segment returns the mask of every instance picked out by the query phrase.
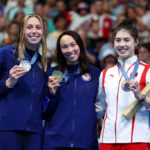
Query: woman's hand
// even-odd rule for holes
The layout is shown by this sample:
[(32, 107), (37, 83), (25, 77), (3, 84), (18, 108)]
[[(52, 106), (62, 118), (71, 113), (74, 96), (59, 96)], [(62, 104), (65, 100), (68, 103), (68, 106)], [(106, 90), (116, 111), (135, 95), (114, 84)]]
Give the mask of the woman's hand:
[[(134, 94), (136, 99), (139, 100), (143, 99), (142, 98), (142, 95), (140, 87), (138, 82), (136, 81), (134, 81), (130, 83), (130, 90), (133, 91)], [(146, 96), (144, 101), (142, 101), (142, 103), (146, 108), (150, 108), (150, 97)]]
[(48, 83), (47, 84), (49, 88), (49, 92), (54, 95), (56, 94), (56, 91), (57, 87), (61, 86), (60, 85), (56, 78), (57, 77), (51, 76), (49, 76)]
[(134, 94), (136, 99), (139, 100), (142, 98), (141, 90), (139, 85), (138, 81), (133, 81), (130, 83), (130, 87), (129, 87), (131, 91), (133, 91)]
[(13, 88), (16, 84), (19, 78), (23, 76), (26, 72), (23, 68), (17, 65), (16, 65), (10, 70), (9, 75), (9, 77), (6, 81), (6, 86), (9, 88)]

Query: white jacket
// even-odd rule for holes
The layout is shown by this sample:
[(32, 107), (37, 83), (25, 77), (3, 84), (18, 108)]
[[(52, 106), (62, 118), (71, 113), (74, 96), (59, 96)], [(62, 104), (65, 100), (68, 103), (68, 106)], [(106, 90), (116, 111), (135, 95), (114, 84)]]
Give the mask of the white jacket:
[[(100, 143), (122, 143), (143, 142), (150, 143), (150, 126), (149, 121), (150, 117), (149, 114), (150, 112), (143, 106), (140, 111), (138, 111), (133, 119), (129, 120), (126, 119), (122, 114), (123, 110), (135, 99), (134, 95), (132, 91), (126, 92), (122, 90), (121, 85), (124, 80), (125, 80), (117, 65), (113, 67), (108, 69), (103, 70), (103, 71), (100, 76), (99, 88), (97, 97), (96, 102), (96, 109), (98, 117), (98, 118), (102, 118), (105, 115), (103, 123), (103, 127), (101, 132)], [(140, 85), (140, 86), (142, 90), (149, 81), (150, 83), (150, 66), (149, 66), (142, 62), (140, 62), (140, 64), (134, 79), (138, 81)], [(132, 58), (127, 59), (124, 65), (124, 68), (128, 75), (129, 76), (131, 75), (136, 61), (137, 60), (137, 56), (133, 56)], [(123, 65), (121, 61), (120, 63)]]

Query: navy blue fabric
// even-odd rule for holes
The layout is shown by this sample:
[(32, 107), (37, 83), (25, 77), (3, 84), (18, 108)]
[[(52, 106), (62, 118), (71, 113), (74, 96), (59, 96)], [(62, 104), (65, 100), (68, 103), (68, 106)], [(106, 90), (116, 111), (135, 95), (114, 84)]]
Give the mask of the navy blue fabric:
[(84, 150), (86, 149), (74, 148), (69, 148), (63, 147), (65, 148), (59, 147), (61, 148), (53, 148), (43, 149), (46, 150)]
[(42, 150), (42, 136), (40, 134), (32, 133), (21, 131), (0, 131), (0, 150)]
[[(98, 82), (99, 78), (100, 71), (96, 68), (94, 66), (90, 66), (90, 71), (89, 73), (91, 78), (89, 81), (84, 79), (80, 74), (76, 76), (69, 79), (67, 83), (61, 84), (61, 86), (57, 88), (56, 96), (50, 95), (49, 96), (48, 104), (44, 112), (48, 119), (46, 120), (44, 134), (44, 148), (59, 147), (65, 147), (82, 148), (86, 150), (98, 150), (97, 133), (97, 121), (95, 109), (94, 107), (95, 99), (97, 93), (99, 81)], [(77, 67), (73, 66), (70, 66), (68, 72), (76, 72)], [(49, 74), (51, 75), (54, 68), (52, 68), (50, 73)]]
[[(43, 101), (42, 103), (44, 86), (46, 84), (47, 80), (46, 74), (41, 66), (40, 61), (40, 54), (35, 64), (33, 64), (31, 70), (25, 74), (25, 75), (20, 78), (14, 88), (11, 89), (7, 88), (5, 84), (6, 80), (9, 76), (9, 72), (11, 68), (15, 65), (19, 65), (19, 61), (17, 60), (18, 54), (17, 49), (15, 53), (14, 54), (14, 50), (17, 48), (14, 46), (9, 46), (1, 48), (0, 49), (0, 130), (19, 130), (38, 133), (41, 134), (43, 129), (42, 122), (42, 109)], [(33, 52), (29, 52), (29, 50), (27, 50), (27, 56), (26, 56), (29, 60), (33, 57)]]

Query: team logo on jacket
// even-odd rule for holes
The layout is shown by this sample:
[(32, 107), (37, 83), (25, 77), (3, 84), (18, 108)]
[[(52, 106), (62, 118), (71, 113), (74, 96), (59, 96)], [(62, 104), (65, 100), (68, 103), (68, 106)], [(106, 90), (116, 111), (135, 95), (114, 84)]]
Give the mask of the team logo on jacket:
[(91, 77), (89, 73), (85, 73), (87, 74), (82, 75), (82, 79), (85, 81), (90, 81), (91, 79)]

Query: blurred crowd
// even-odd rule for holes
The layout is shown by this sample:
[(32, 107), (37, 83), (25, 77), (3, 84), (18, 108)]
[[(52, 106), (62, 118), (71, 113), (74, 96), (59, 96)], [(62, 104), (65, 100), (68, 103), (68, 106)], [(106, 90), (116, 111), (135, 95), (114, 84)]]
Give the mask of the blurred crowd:
[(24, 16), (34, 13), (41, 16), (43, 18), (44, 22), (47, 39), (48, 53), (47, 55), (52, 65), (55, 65), (55, 54), (57, 38), (63, 31), (68, 29), (76, 31), (79, 33), (85, 45), (87, 58), (90, 63), (96, 66), (101, 69), (109, 67), (115, 64), (117, 57), (113, 50), (111, 39), (112, 39), (111, 34), (114, 28), (122, 21), (127, 18), (132, 19), (135, 23), (138, 29), (139, 33), (139, 41), (140, 39), (139, 47), (137, 47), (137, 53), (140, 59), (146, 63), (150, 64), (149, 60), (148, 60), (150, 53), (150, 2), (146, 0), (83, 0), (85, 1), (77, 0), (1, 0), (0, 5), (0, 46), (4, 46), (11, 45), (15, 44), (19, 31)]

